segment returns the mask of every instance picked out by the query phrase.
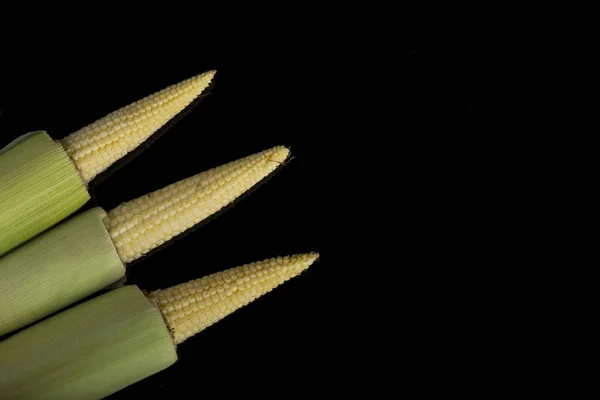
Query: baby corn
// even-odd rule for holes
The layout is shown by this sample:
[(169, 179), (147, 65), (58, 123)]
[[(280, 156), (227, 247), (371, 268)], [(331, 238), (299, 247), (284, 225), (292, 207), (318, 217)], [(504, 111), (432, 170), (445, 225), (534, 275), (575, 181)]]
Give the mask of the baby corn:
[(58, 314), (20, 332), (0, 343), (0, 392), (4, 398), (27, 399), (99, 399), (109, 395), (168, 367), (177, 360), (176, 345), (307, 269), (318, 257), (317, 252), (286, 257), (279, 257), (238, 267), (172, 288), (151, 293), (147, 296), (135, 286), (127, 286), (110, 292)]

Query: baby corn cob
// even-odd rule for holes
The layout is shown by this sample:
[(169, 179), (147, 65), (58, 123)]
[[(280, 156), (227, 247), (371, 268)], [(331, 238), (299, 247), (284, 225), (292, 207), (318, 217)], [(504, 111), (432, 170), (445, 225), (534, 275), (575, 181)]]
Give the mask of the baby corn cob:
[(185, 108), (207, 88), (214, 77), (216, 71), (209, 71), (184, 81), (166, 88), (143, 99), (122, 108), (75, 132), (59, 141), (73, 161), (86, 183), (90, 181), (100, 173), (104, 171), (111, 165), (144, 142), (155, 132)]
[(148, 297), (156, 303), (173, 335), (175, 343), (179, 344), (264, 294), (307, 269), (318, 257), (318, 253), (310, 253), (287, 257), (282, 257), (269, 259), (234, 268), (164, 290), (160, 290), (150, 293)]
[(206, 89), (215, 75), (215, 71), (209, 71), (163, 90), (123, 108), (56, 142), (45, 131), (33, 132), (22, 136), (0, 151), (0, 256), (4, 254), (77, 211), (90, 199), (86, 185), (96, 176), (146, 140), (161, 127), (181, 111)]
[(107, 226), (122, 261), (128, 263), (133, 261), (200, 222), (229, 204), (272, 172), (284, 162), (289, 155), (289, 148), (278, 146), (226, 164), (191, 177), (119, 206), (108, 213)]
[(20, 332), (0, 343), (0, 393), (6, 398), (33, 399), (98, 399), (109, 395), (168, 367), (177, 360), (176, 345), (307, 269), (318, 257), (317, 252), (286, 257), (279, 257), (238, 267), (178, 286), (150, 293), (147, 298), (136, 286), (126, 286), (103, 295), (65, 311)]
[(130, 263), (197, 224), (229, 204), (275, 170), (289, 156), (289, 150), (281, 145), (207, 171), (121, 205), (107, 213), (99, 207), (76, 216), (32, 240), (0, 259), (0, 335), (18, 329), (91, 294), (123, 277), (125, 273), (124, 263)]

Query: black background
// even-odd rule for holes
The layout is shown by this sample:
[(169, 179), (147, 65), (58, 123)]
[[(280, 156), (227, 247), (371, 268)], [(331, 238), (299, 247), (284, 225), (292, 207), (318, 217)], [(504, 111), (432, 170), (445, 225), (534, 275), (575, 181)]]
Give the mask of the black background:
[[(319, 251), (322, 258), (305, 273), (181, 345), (177, 364), (110, 397), (116, 399), (138, 396), (166, 396), (200, 390), (232, 396), (273, 395), (292, 392), (341, 394), (364, 388), (374, 393), (383, 386), (374, 382), (409, 382), (413, 374), (430, 379), (432, 369), (444, 369), (468, 379), (461, 369), (475, 370), (515, 333), (499, 322), (505, 317), (492, 304), (515, 301), (516, 287), (487, 302), (497, 283), (534, 273), (557, 228), (558, 182), (565, 179), (558, 136), (542, 131), (539, 122), (545, 106), (552, 101), (529, 59), (512, 48), (498, 46), (491, 52), (457, 34), (434, 46), (405, 41), (399, 32), (385, 31), (368, 41), (361, 35), (273, 35), (249, 39), (240, 34), (234, 45), (185, 44), (175, 41), (142, 43), (101, 40), (80, 47), (71, 42), (49, 40), (21, 46), (2, 62), (0, 147), (29, 130), (45, 129), (57, 139), (132, 101), (205, 70), (218, 69), (211, 92), (142, 152), (136, 152), (121, 169), (112, 168), (92, 187), (93, 203), (106, 209), (201, 171), (281, 143), (291, 148), (294, 159), (265, 184), (215, 219), (127, 269), (129, 282), (148, 290), (165, 287), (251, 261), (299, 252)], [(482, 338), (505, 331), (505, 340), (491, 344)], [(553, 114), (552, 126), (560, 126), (560, 115)], [(390, 40), (382, 47), (375, 45), (382, 36)]]

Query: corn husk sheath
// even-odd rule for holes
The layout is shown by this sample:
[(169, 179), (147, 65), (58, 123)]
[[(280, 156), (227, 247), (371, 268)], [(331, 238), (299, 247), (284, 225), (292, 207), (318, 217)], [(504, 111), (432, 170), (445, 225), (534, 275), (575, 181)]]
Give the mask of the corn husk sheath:
[(64, 222), (0, 259), (0, 335), (13, 331), (67, 306), (111, 284), (121, 278), (125, 272), (124, 266), (106, 229), (103, 221), (107, 214), (101, 208), (95, 208)]
[(12, 336), (0, 343), (0, 397), (8, 399), (98, 399), (106, 396), (165, 368), (175, 362), (177, 357), (174, 344), (160, 313), (136, 286), (125, 286), (55, 315)]
[(75, 212), (90, 199), (86, 186), (72, 162), (61, 146), (50, 138), (46, 132), (38, 131), (23, 136), (5, 148), (0, 153), (0, 256), (35, 236)]

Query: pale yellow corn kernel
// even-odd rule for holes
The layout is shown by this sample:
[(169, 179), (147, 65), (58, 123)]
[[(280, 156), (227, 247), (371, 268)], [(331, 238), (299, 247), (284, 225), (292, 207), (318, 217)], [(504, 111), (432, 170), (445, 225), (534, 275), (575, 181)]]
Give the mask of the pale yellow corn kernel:
[(197, 224), (229, 204), (272, 172), (285, 161), (289, 154), (289, 148), (278, 146), (212, 169), (170, 185), (164, 188), (121, 205), (109, 212), (105, 222), (122, 262), (129, 263), (141, 257), (150, 251)]
[(64, 138), (60, 142), (73, 161), (86, 183), (108, 168), (115, 162), (136, 148), (170, 120), (185, 108), (207, 88), (215, 75), (216, 71), (208, 71), (162, 90), (118, 110), (79, 130)]
[(319, 254), (315, 252), (290, 256), (273, 258), (230, 269), (163, 290), (152, 291), (147, 297), (155, 303), (163, 315), (172, 333), (177, 344), (196, 334), (288, 280), (298, 275), (305, 270), (318, 258)]

